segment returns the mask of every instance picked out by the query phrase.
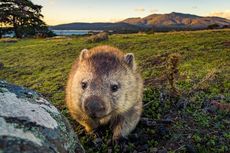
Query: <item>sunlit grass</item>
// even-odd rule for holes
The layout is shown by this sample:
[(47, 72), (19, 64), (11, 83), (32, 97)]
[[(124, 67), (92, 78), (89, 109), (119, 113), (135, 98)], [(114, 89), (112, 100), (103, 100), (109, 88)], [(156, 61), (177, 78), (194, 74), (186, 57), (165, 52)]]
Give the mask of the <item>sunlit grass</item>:
[[(162, 105), (159, 100), (160, 96), (160, 92), (168, 90), (163, 86), (146, 86), (145, 90), (144, 99), (145, 103), (152, 101), (148, 107), (144, 109), (143, 116), (155, 119), (163, 119), (168, 115), (175, 120), (172, 126), (168, 129), (170, 133), (165, 137), (161, 138), (153, 136), (148, 142), (149, 148), (158, 148), (165, 147), (169, 150), (173, 151), (183, 145), (192, 144), (198, 151), (209, 152), (226, 152), (230, 151), (229, 128), (230, 125), (229, 120), (230, 118), (228, 113), (217, 110), (213, 113), (205, 112), (202, 106), (211, 100), (216, 99), (225, 103), (230, 103), (230, 30), (217, 30), (213, 31), (205, 30), (206, 31), (161, 33), (149, 34), (129, 34), (111, 35), (108, 41), (104, 41), (99, 43), (92, 43), (88, 44), (85, 40), (85, 37), (76, 37), (57, 39), (29, 39), (17, 40), (17, 42), (7, 42), (2, 39), (0, 42), (0, 62), (4, 63), (4, 68), (0, 72), (0, 78), (12, 83), (30, 88), (39, 92), (49, 99), (65, 115), (70, 119), (64, 103), (64, 91), (68, 73), (73, 62), (83, 48), (89, 48), (103, 44), (115, 46), (126, 52), (134, 52), (138, 64), (144, 79), (153, 78), (159, 78), (162, 74), (162, 69), (155, 65), (145, 66), (145, 63), (152, 60), (161, 55), (167, 53), (171, 54), (176, 52), (181, 54), (181, 60), (179, 66), (180, 77), (177, 81), (177, 88), (181, 91), (188, 92), (191, 88), (202, 80), (208, 74), (215, 71), (215, 77), (209, 81), (200, 85), (200, 89), (186, 99), (189, 104), (184, 110), (177, 110), (170, 99), (166, 100)], [(108, 150), (107, 145), (104, 145), (100, 148), (90, 148), (89, 142), (93, 140), (92, 137), (82, 134), (82, 128), (77, 124), (71, 120), (72, 125), (78, 134), (81, 141), (88, 152), (103, 151)], [(153, 135), (157, 133), (156, 129), (143, 127), (140, 124), (136, 130), (144, 129), (146, 134)], [(128, 149), (135, 150), (136, 142), (130, 143)], [(109, 134), (103, 137), (103, 141), (107, 141), (110, 136)], [(115, 145), (115, 150), (120, 151)]]

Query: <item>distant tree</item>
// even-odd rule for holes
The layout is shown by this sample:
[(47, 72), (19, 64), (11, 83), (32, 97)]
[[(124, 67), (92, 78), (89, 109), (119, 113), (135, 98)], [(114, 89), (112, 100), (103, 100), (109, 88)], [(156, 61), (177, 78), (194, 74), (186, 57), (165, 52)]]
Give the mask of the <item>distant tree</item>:
[(153, 29), (149, 29), (151, 30), (147, 30), (146, 33), (149, 34), (154, 34), (155, 32), (155, 30)]
[(222, 28), (230, 28), (230, 25), (223, 25)]
[(219, 25), (215, 23), (215, 24), (208, 25), (207, 29), (208, 28), (209, 29), (216, 29), (220, 27)]
[(8, 27), (12, 27), (16, 37), (19, 38), (26, 37), (34, 35), (39, 35), (43, 34), (46, 35), (50, 34), (50, 32), (47, 27), (47, 25), (40, 19), (44, 16), (41, 14), (41, 10), (42, 6), (33, 4), (30, 0), (0, 0), (0, 23), (3, 24)]

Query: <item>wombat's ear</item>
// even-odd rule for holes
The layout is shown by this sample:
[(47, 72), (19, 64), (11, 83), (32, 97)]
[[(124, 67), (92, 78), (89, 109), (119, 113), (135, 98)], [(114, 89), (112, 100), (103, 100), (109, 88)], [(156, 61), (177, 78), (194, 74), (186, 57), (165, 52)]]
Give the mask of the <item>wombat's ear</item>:
[(88, 49), (83, 49), (81, 52), (79, 57), (80, 61), (84, 60), (88, 51)]
[(126, 63), (134, 70), (136, 70), (136, 66), (134, 54), (132, 53), (127, 53), (126, 55), (125, 53), (124, 59), (125, 63)]

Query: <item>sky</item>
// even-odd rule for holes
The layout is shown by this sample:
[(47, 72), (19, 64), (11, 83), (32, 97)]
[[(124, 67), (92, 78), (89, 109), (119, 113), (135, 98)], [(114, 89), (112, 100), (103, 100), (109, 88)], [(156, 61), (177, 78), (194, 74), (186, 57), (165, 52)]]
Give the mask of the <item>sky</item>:
[(43, 5), (42, 12), (44, 16), (44, 21), (49, 25), (54, 25), (66, 23), (79, 22), (117, 22), (127, 18), (134, 17), (144, 17), (155, 13), (159, 14), (175, 12), (188, 13), (203, 16), (218, 16), (230, 19), (230, 0), (31, 0), (34, 4)]

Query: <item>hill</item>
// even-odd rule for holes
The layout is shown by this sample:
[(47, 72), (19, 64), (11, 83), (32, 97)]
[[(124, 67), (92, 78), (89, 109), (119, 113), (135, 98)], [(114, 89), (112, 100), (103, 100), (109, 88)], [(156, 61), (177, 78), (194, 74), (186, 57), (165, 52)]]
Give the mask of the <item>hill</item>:
[(194, 29), (205, 29), (210, 25), (214, 24), (218, 24), (220, 28), (221, 27), (226, 26), (230, 27), (230, 20), (224, 18), (216, 17), (203, 17), (195, 15), (187, 14), (173, 12), (169, 14), (153, 14), (143, 18), (129, 18), (119, 22), (115, 23), (75, 23), (63, 24), (49, 27), (54, 30), (110, 30), (118, 32), (125, 31), (129, 32), (136, 31), (147, 31), (152, 29), (156, 31), (182, 30), (189, 29), (193, 30)]
[(122, 22), (128, 23), (134, 25), (144, 26), (149, 27), (161, 28), (165, 27), (166, 28), (188, 28), (195, 29), (206, 28), (210, 25), (214, 24), (218, 24), (221, 27), (225, 25), (230, 25), (230, 20), (224, 18), (216, 17), (203, 17), (195, 15), (187, 14), (173, 12), (169, 14), (153, 14), (143, 18), (131, 18), (123, 20)]
[(55, 26), (49, 27), (53, 30), (103, 30), (110, 31), (108, 30), (117, 31), (140, 31), (145, 29), (143, 27), (135, 26), (137, 25), (132, 25), (128, 23), (122, 22), (118, 22), (120, 23), (77, 23), (63, 24)]
[[(0, 63), (4, 64), (0, 71), (0, 79), (6, 80), (15, 84), (27, 87), (41, 93), (53, 103), (70, 121), (87, 153), (106, 152), (112, 152), (116, 153), (125, 152), (167, 152), (161, 149), (165, 149), (169, 152), (198, 152), (202, 153), (215, 152), (225, 153), (230, 152), (230, 121), (229, 111), (222, 107), (230, 103), (230, 81), (229, 77), (230, 69), (230, 30), (225, 30), (212, 30), (159, 33), (151, 34), (120, 34), (110, 35), (108, 41), (97, 43), (86, 43), (86, 37), (76, 37), (40, 39), (23, 39), (12, 41), (0, 40)], [(82, 49), (95, 47), (99, 45), (111, 45), (117, 47), (126, 52), (130, 52), (134, 53), (141, 73), (145, 81), (144, 101), (144, 109), (141, 121), (137, 127), (121, 145), (110, 144), (111, 130), (100, 129), (104, 134), (98, 136), (86, 134), (81, 126), (71, 119), (66, 108), (64, 100), (64, 93), (67, 77), (72, 64)], [(169, 93), (168, 82), (163, 80), (167, 69), (164, 62), (170, 57), (175, 57), (176, 53), (181, 56), (176, 71), (178, 74), (175, 85), (182, 95), (172, 98)]]

